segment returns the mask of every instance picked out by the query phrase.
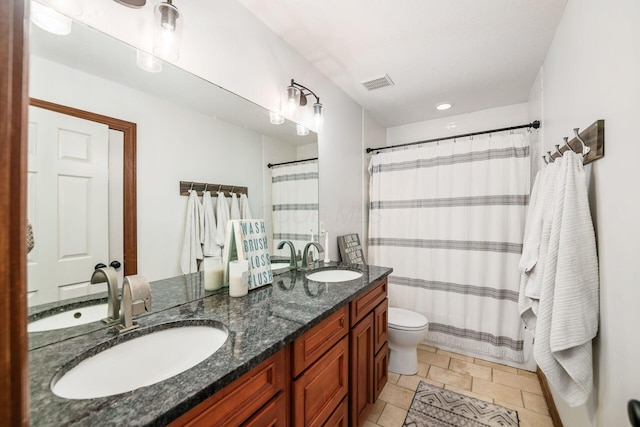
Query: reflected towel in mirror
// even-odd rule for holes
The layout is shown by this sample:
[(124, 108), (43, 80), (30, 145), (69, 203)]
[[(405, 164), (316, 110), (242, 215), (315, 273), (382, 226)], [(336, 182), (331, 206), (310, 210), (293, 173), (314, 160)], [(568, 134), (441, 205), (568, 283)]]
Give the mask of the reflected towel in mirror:
[(210, 191), (204, 191), (203, 196), (204, 226), (204, 233), (203, 252), (204, 256), (221, 256), (221, 248), (217, 245), (216, 240), (217, 233), (216, 220), (214, 212), (214, 207)]
[(202, 244), (204, 237), (204, 215), (203, 208), (199, 200), (195, 190), (190, 190), (188, 200), (184, 239), (181, 258), (181, 269), (184, 274), (197, 272), (197, 260), (203, 260)]

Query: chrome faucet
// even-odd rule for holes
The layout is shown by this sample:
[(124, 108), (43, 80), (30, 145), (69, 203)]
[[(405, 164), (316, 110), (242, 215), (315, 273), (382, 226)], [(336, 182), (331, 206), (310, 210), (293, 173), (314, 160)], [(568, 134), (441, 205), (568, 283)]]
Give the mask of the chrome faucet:
[(120, 302), (118, 281), (115, 267), (106, 267), (96, 268), (92, 275), (90, 282), (91, 284), (95, 284), (107, 282), (108, 290), (108, 310), (107, 317), (101, 321), (107, 324), (112, 324), (117, 323), (120, 319)]
[(288, 240), (285, 241), (282, 241), (278, 244), (277, 249), (283, 249), (284, 245), (286, 244), (289, 246), (290, 250), (290, 262), (289, 269), (294, 271), (297, 267), (296, 255), (296, 251), (294, 246), (292, 242)]
[(122, 309), (120, 317), (120, 324), (116, 325), (117, 329), (122, 333), (137, 328), (139, 325), (133, 321), (133, 317), (142, 314), (143, 312), (151, 310), (151, 292), (149, 284), (143, 276), (137, 275), (125, 276), (122, 291)]
[(318, 250), (320, 252), (324, 252), (324, 248), (317, 242), (310, 242), (305, 245), (305, 246), (302, 257), (302, 261), (301, 270), (304, 270), (308, 268), (308, 264), (307, 261), (309, 249), (311, 246), (315, 246)]

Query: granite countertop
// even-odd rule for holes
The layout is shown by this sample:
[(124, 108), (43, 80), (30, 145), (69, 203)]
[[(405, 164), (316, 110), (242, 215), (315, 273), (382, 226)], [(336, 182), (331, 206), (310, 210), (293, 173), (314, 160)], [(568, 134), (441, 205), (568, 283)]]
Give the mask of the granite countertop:
[[(346, 265), (342, 268), (358, 269), (364, 273), (360, 279), (338, 283), (321, 283), (307, 280), (301, 272), (275, 275), (273, 284), (252, 291), (243, 298), (229, 298), (228, 287), (211, 293), (204, 293), (200, 273), (151, 283), (152, 299), (156, 288), (163, 289), (170, 283), (191, 282), (193, 289), (203, 289), (192, 293), (194, 299), (187, 302), (180, 302), (136, 319), (142, 327), (129, 333), (135, 336), (150, 330), (161, 329), (163, 324), (178, 322), (214, 321), (222, 323), (229, 331), (229, 337), (223, 346), (211, 356), (192, 368), (164, 381), (126, 393), (102, 398), (79, 400), (62, 399), (50, 391), (50, 383), (56, 373), (85, 352), (105, 342), (118, 337), (118, 333), (113, 327), (103, 328), (34, 349), (29, 352), (30, 404), (31, 426), (55, 425), (118, 426), (124, 425), (147, 426), (165, 425), (235, 380), (269, 357), (369, 288), (375, 281), (391, 273), (391, 268), (360, 265)], [(321, 262), (321, 267), (341, 265), (333, 263), (325, 265)], [(180, 294), (183, 290), (177, 285), (175, 294)], [(176, 295), (177, 300), (184, 301), (184, 295)]]

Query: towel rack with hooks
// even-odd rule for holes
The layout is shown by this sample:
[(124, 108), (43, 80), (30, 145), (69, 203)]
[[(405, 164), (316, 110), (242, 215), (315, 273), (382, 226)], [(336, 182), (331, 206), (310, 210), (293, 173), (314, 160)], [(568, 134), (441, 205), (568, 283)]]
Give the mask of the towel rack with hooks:
[(228, 185), (187, 181), (180, 181), (180, 195), (188, 196), (190, 188), (197, 191), (198, 195), (202, 197), (205, 188), (212, 193), (214, 197), (218, 191), (224, 192), (226, 196), (231, 197), (231, 191), (237, 195), (244, 194), (248, 196), (248, 187), (233, 185)]
[[(546, 163), (552, 162), (556, 159), (562, 156), (563, 153), (569, 150), (579, 153), (587, 152), (583, 159), (584, 164), (590, 163), (604, 156), (604, 137), (605, 125), (604, 120), (598, 120), (582, 131), (578, 133), (578, 128), (574, 129), (575, 137), (570, 140), (565, 136), (563, 146), (555, 145), (555, 151), (547, 151), (547, 154), (542, 156)], [(582, 142), (588, 147), (585, 149)]]

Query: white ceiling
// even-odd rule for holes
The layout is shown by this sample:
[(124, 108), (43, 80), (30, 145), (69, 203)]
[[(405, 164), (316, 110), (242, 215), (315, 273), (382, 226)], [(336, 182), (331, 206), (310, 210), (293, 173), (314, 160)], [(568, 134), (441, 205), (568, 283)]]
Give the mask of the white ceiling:
[[(525, 102), (551, 42), (567, 0), (291, 0), (238, 0), (248, 9), (368, 111), (382, 126), (389, 127), (518, 103)], [(387, 73), (396, 85), (368, 92), (360, 83)], [(437, 111), (434, 106), (442, 101), (454, 102), (454, 107), (444, 112)]]

